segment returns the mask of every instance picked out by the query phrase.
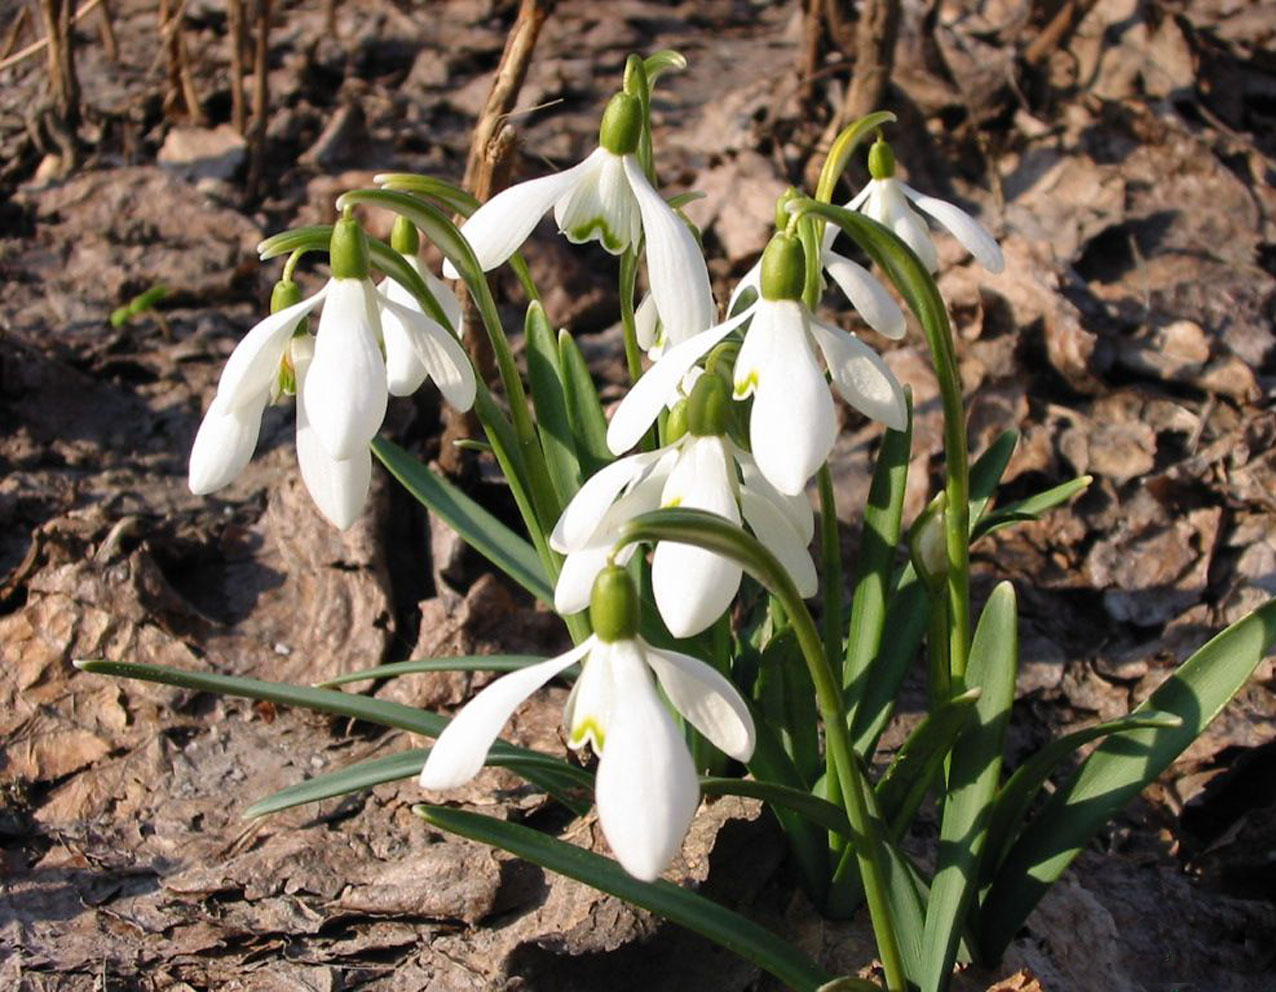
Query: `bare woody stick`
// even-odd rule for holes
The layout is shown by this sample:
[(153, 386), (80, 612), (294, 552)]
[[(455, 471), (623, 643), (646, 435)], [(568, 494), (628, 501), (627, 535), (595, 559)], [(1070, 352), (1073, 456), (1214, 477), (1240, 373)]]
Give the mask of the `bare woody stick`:
[(1055, 15), (1025, 49), (1022, 58), (1023, 64), (1030, 69), (1039, 68), (1053, 52), (1066, 46), (1080, 24), (1095, 5), (1098, 0), (1066, 0)]
[(80, 91), (74, 60), (72, 30), (71, 0), (40, 0), (40, 11), (47, 41), (46, 50), (51, 100), (59, 124), (69, 132), (73, 132), (79, 121)]
[(271, 11), (271, 0), (257, 0), (256, 13), (256, 31), (254, 56), (253, 105), (252, 132), (250, 138), (250, 162), (245, 194), (249, 201), (256, 197), (263, 175), (265, 159), (265, 144), (268, 108), (267, 68), (269, 49), (269, 38)]
[[(514, 149), (514, 130), (504, 121), (516, 104), (540, 30), (553, 5), (553, 0), (522, 0), (517, 17), (508, 37), (487, 102), (477, 124), (468, 155), (464, 184), (480, 201), (486, 201), (508, 183)], [(451, 476), (459, 475), (465, 467), (461, 451), (453, 442), (476, 435), (477, 423), (472, 412), (462, 414), (445, 407), (443, 435), (439, 459), (440, 467)], [(465, 343), (479, 375), (488, 382), (495, 376), (495, 362), (490, 343), (482, 332), (480, 319), (472, 300), (466, 295), (463, 301), (466, 328)]]
[(856, 35), (856, 53), (852, 81), (840, 119), (839, 127), (882, 108), (890, 81), (899, 29), (901, 8), (899, 0), (866, 0), (861, 9)]
[(20, 7), (12, 22), (4, 42), (0, 47), (0, 59), (6, 59), (12, 54), (20, 39), (29, 15), (28, 7)]
[(103, 45), (109, 60), (113, 62), (118, 62), (118, 45), (113, 22), (113, 12), (109, 0), (101, 0), (100, 31)]
[(246, 107), (245, 103), (243, 54), (245, 39), (245, 13), (243, 0), (228, 0), (227, 6), (228, 26), (228, 43), (230, 47), (230, 77), (232, 112), (232, 125), (239, 134), (244, 135), (246, 128)]

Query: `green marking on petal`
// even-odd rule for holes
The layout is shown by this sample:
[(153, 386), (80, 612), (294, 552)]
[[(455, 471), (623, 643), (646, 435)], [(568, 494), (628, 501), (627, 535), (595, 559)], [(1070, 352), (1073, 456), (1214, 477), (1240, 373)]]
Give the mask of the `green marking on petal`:
[(592, 743), (595, 752), (600, 754), (603, 749), (605, 738), (605, 731), (594, 717), (586, 717), (582, 720), (577, 720), (569, 732), (569, 745), (574, 749), (582, 748), (587, 742)]
[(750, 372), (744, 380), (738, 380), (734, 383), (733, 392), (733, 397), (737, 400), (742, 400), (747, 397), (750, 391), (755, 390), (758, 384), (758, 378), (756, 372)]
[(572, 243), (582, 244), (596, 239), (609, 254), (617, 255), (622, 254), (629, 246), (628, 237), (613, 232), (605, 218), (601, 216), (571, 227), (563, 232)]

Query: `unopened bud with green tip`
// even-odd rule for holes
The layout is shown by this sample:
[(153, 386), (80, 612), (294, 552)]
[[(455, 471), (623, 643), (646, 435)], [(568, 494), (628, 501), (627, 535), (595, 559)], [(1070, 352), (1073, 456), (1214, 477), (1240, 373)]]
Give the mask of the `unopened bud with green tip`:
[(719, 375), (707, 373), (698, 378), (687, 401), (687, 431), (694, 437), (721, 436), (729, 430), (732, 414), (732, 401), (730, 388)]
[(791, 234), (780, 232), (773, 236), (763, 253), (760, 282), (762, 299), (773, 301), (802, 299), (805, 282), (805, 254), (800, 240)]
[(393, 225), (390, 238), (390, 244), (394, 251), (408, 257), (415, 257), (419, 251), (420, 245), (419, 233), (415, 225), (404, 216), (397, 216)]
[(612, 564), (604, 567), (595, 580), (591, 595), (590, 616), (595, 635), (603, 642), (613, 642), (632, 639), (637, 635), (640, 615), (639, 597), (633, 579), (623, 567)]
[(910, 556), (919, 575), (934, 595), (943, 589), (947, 577), (949, 563), (946, 540), (946, 494), (941, 492), (931, 502), (927, 508), (914, 524), (909, 535)]
[(369, 250), (366, 235), (356, 219), (348, 214), (338, 220), (334, 226), (329, 248), (331, 273), (335, 279), (366, 279), (369, 274)]
[(642, 105), (639, 98), (628, 93), (622, 92), (612, 97), (605, 111), (600, 128), (599, 144), (609, 152), (618, 156), (631, 155), (637, 150), (642, 132)]
[(895, 157), (891, 146), (879, 137), (870, 148), (868, 158), (868, 167), (871, 178), (875, 180), (889, 179), (895, 176)]

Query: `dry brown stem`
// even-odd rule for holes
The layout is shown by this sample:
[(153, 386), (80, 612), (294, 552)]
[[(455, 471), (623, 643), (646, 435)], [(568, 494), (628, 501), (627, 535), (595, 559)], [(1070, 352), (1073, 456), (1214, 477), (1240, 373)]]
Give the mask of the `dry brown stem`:
[(856, 34), (856, 50), (852, 82), (839, 118), (839, 127), (881, 108), (884, 104), (893, 68), (895, 51), (899, 30), (901, 6), (899, 0), (866, 0), (861, 9)]
[(1029, 68), (1039, 68), (1054, 51), (1066, 47), (1076, 29), (1098, 0), (1066, 0), (1041, 32), (1032, 40), (1024, 51), (1022, 58), (1024, 65)]
[(79, 158), (76, 131), (80, 118), (80, 90), (75, 68), (72, 31), (73, 21), (69, 0), (40, 0), (40, 12), (45, 31), (50, 105), (43, 117), (46, 129), (60, 149), (61, 155), (60, 171), (65, 174), (75, 167)]
[(12, 22), (3, 44), (0, 48), (0, 59), (7, 59), (13, 52), (17, 45), (27, 21), (28, 15), (28, 8), (20, 7)]
[(243, 54), (246, 31), (245, 13), (243, 0), (228, 0), (227, 6), (228, 22), (228, 43), (230, 47), (230, 78), (233, 128), (241, 135), (245, 134), (247, 113), (245, 104)]
[[(508, 36), (488, 99), (477, 123), (468, 154), (464, 185), (482, 202), (506, 186), (509, 179), (514, 147), (514, 130), (504, 121), (515, 106), (542, 26), (553, 6), (552, 0), (522, 0), (516, 20)], [(440, 467), (449, 474), (458, 475), (464, 467), (461, 451), (453, 442), (476, 435), (477, 423), (472, 412), (461, 414), (450, 410), (444, 414), (444, 429), (439, 458)], [(473, 302), (467, 295), (463, 301), (466, 328), (465, 343), (479, 375), (487, 382), (495, 376), (495, 359)]]
[(108, 0), (101, 0), (100, 32), (103, 45), (109, 60), (117, 63), (119, 54), (118, 45), (113, 22), (113, 12)]
[(257, 0), (255, 46), (254, 50), (253, 115), (251, 134), (249, 138), (250, 150), (250, 161), (245, 193), (247, 199), (252, 200), (257, 194), (264, 170), (266, 129), (268, 112), (268, 94), (267, 71), (271, 9), (271, 0)]

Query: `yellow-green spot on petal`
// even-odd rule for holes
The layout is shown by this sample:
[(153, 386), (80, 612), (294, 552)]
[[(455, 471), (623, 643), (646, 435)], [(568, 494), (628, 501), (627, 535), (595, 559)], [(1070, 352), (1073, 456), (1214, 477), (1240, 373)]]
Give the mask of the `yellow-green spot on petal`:
[(572, 748), (578, 749), (584, 746), (587, 742), (591, 742), (595, 751), (599, 753), (604, 749), (605, 734), (599, 723), (592, 717), (587, 717), (582, 720), (578, 720), (571, 729), (569, 743)]

